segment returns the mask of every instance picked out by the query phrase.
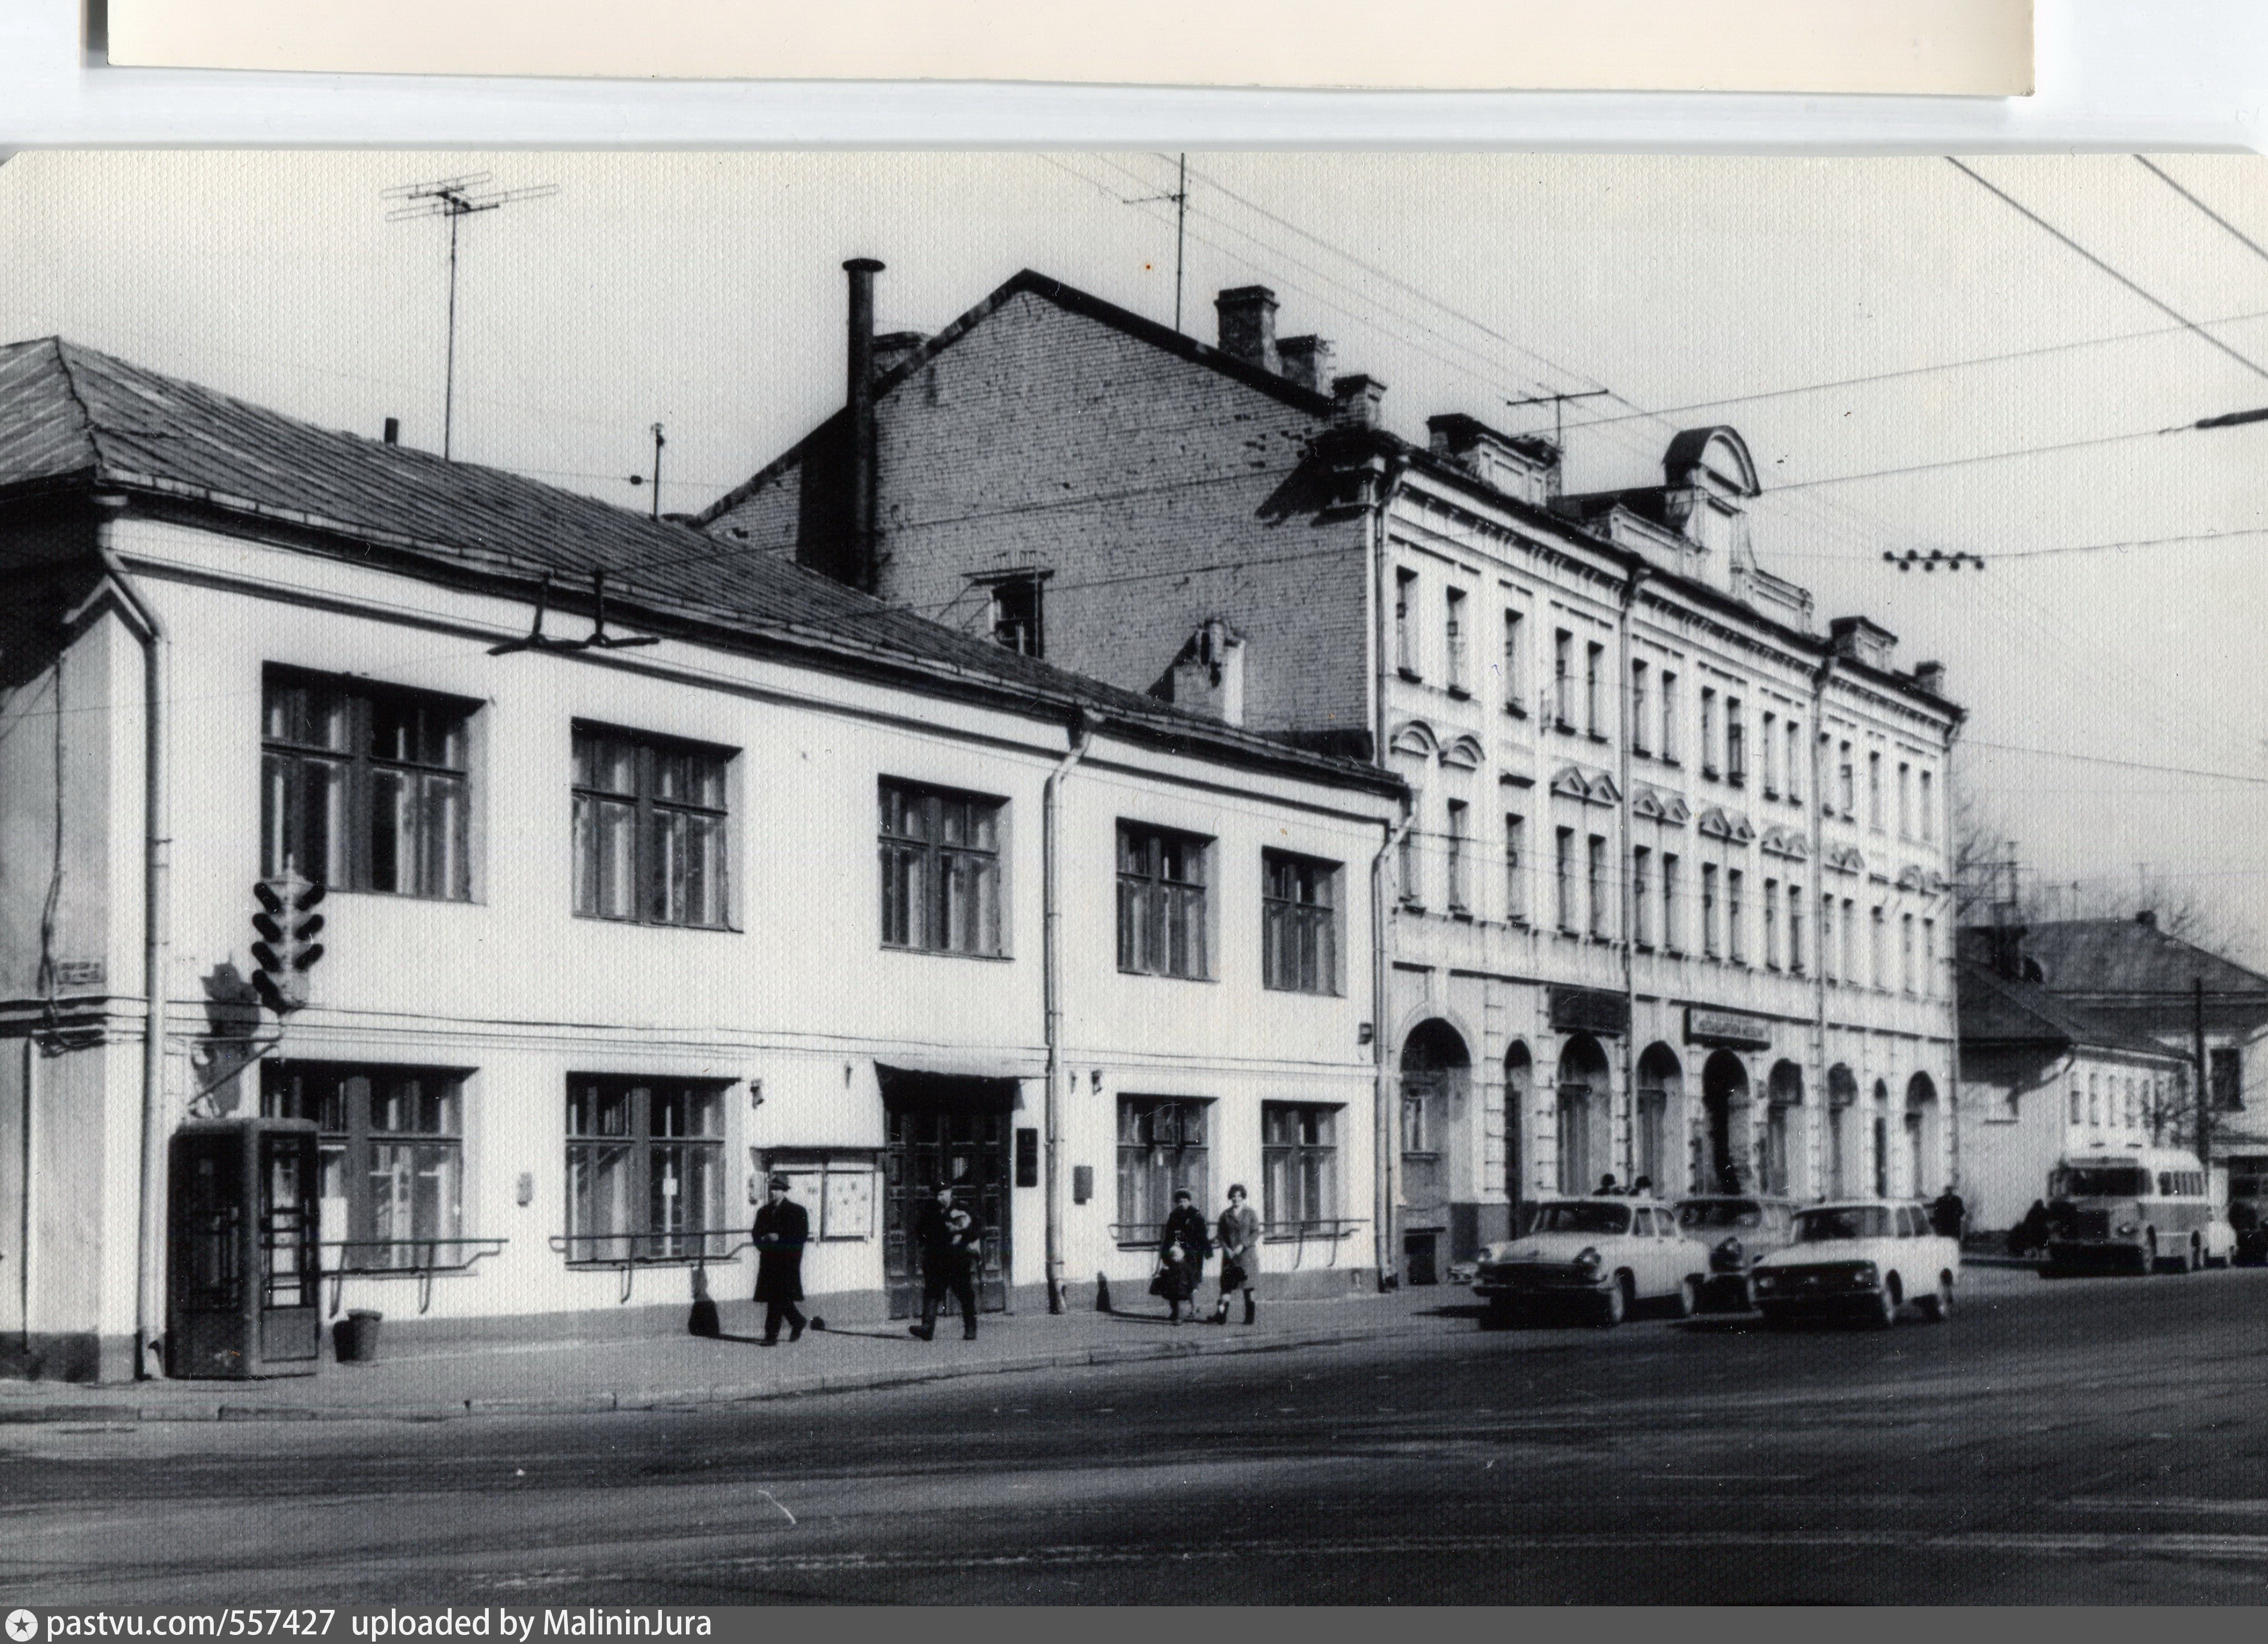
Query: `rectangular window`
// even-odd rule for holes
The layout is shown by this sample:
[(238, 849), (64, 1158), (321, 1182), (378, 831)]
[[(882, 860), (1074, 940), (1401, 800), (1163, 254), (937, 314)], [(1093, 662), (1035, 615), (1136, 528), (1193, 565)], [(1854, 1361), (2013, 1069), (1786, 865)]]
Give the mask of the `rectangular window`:
[(1763, 792), (1765, 798), (1777, 798), (1780, 785), (1778, 777), (1778, 744), (1777, 734), (1777, 715), (1767, 711), (1762, 716), (1759, 738), (1760, 772)]
[(463, 1237), (463, 1075), (454, 1071), (371, 1065), (270, 1061), (261, 1063), (261, 1112), (266, 1116), (313, 1120), (319, 1127), (319, 1218), (328, 1266), (334, 1271), (362, 1272), (462, 1265), (465, 1257), (451, 1242)]
[(1919, 772), (1919, 828), (1921, 838), (1927, 842), (1934, 842), (1937, 836), (1934, 814), (1933, 774), (1927, 768)]
[(1896, 776), (1896, 812), (1898, 837), (1903, 840), (1912, 839), (1911, 794), (1911, 766), (1907, 762), (1902, 761), (1898, 764)]
[(1915, 919), (1911, 914), (1901, 915), (1900, 936), (1901, 989), (1910, 996), (1915, 992)]
[(1920, 990), (1925, 997), (1935, 997), (1938, 990), (1938, 977), (1936, 926), (1934, 919), (1926, 918), (1922, 921), (1924, 971), (1921, 979)]
[(1609, 935), (1611, 927), (1609, 881), (1607, 865), (1607, 840), (1603, 836), (1591, 835), (1587, 840), (1587, 895), (1589, 916), (1589, 934), (1595, 938), (1605, 938)]
[(999, 842), (1001, 801), (884, 779), (879, 784), (881, 939), (885, 947), (998, 957), (1004, 950)]
[(1717, 694), (1713, 687), (1704, 686), (1700, 693), (1700, 756), (1703, 775), (1713, 779), (1720, 774), (1718, 758)]
[(1649, 848), (1634, 846), (1632, 852), (1631, 901), (1633, 941), (1641, 950), (1653, 947), (1651, 926), (1652, 912), (1651, 902), (1652, 892), (1651, 877), (1652, 853)]
[(1747, 776), (1747, 753), (1744, 717), (1741, 700), (1728, 698), (1726, 706), (1726, 773), (1728, 781), (1736, 785), (1745, 784)]
[(1556, 832), (1555, 880), (1555, 917), (1557, 927), (1563, 934), (1573, 935), (1576, 931), (1572, 902), (1572, 864), (1574, 829), (1561, 826)]
[(571, 1075), (568, 1079), (566, 1140), (566, 1251), (570, 1263), (676, 1260), (719, 1257), (740, 1233), (726, 1208), (724, 1156), (724, 1087), (721, 1083), (652, 1081), (634, 1077)]
[(1020, 573), (992, 581), (990, 585), (991, 631), (996, 642), (1008, 650), (1036, 658), (1044, 657), (1043, 602), (1044, 576), (1040, 573)]
[(1744, 872), (1740, 870), (1728, 870), (1726, 876), (1727, 950), (1728, 958), (1735, 964), (1746, 964), (1745, 936)]
[(1572, 634), (1566, 629), (1555, 630), (1553, 723), (1558, 730), (1572, 730)]
[(460, 700), (381, 687), (271, 666), (263, 671), (261, 874), (271, 878), (293, 871), (330, 888), (445, 899), (469, 899), (468, 726), (473, 705)]
[(1808, 777), (1802, 768), (1802, 733), (1800, 725), (1792, 718), (1786, 726), (1785, 783), (1787, 799), (1799, 805), (1802, 801), (1802, 790), (1808, 784)]
[(2218, 1111), (2240, 1111), (2243, 1109), (2241, 1050), (2230, 1047), (2216, 1047), (2207, 1052), (2210, 1097), (2213, 1108)]
[(1680, 758), (1680, 742), (1677, 733), (1678, 716), (1677, 703), (1677, 675), (1665, 670), (1660, 676), (1660, 711), (1661, 716), (1660, 746), (1661, 758), (1674, 764)]
[(1130, 1096), (1118, 1098), (1117, 1162), (1118, 1185), (1116, 1240), (1129, 1245), (1155, 1244), (1172, 1210), (1174, 1192), (1186, 1187), (1200, 1207), (1211, 1205), (1208, 1175), (1208, 1102)]
[(1661, 886), (1661, 939), (1664, 949), (1672, 953), (1679, 953), (1683, 945), (1683, 935), (1680, 925), (1682, 912), (1680, 901), (1680, 858), (1675, 854), (1665, 853), (1662, 861)]
[(1522, 816), (1507, 812), (1505, 817), (1505, 884), (1506, 917), (1512, 923), (1526, 925), (1529, 917), (1527, 892), (1525, 853), (1525, 823)]
[(1525, 713), (1524, 672), (1524, 629), (1522, 615), (1519, 611), (1506, 609), (1504, 613), (1503, 644), (1503, 693), (1506, 708), (1515, 713)]
[(1871, 830), (1882, 832), (1885, 826), (1883, 788), (1882, 755), (1879, 751), (1869, 751), (1867, 757), (1869, 788), (1869, 818)]
[(1398, 670), (1403, 676), (1413, 679), (1420, 677), (1412, 621), (1412, 606), (1417, 597), (1417, 572), (1406, 569), (1396, 569), (1395, 611), (1395, 659)]
[(1840, 811), (1846, 820), (1855, 817), (1855, 788), (1852, 744), (1845, 740), (1839, 745), (1839, 764)]
[(723, 750), (578, 723), (573, 738), (574, 912), (582, 916), (660, 924), (720, 928), (727, 923), (725, 771), (731, 755)]
[(1869, 982), (1876, 989), (1887, 989), (1889, 980), (1887, 966), (1886, 936), (1887, 926), (1884, 908), (1878, 905), (1872, 908), (1868, 929), (1868, 958)]
[(1336, 922), (1340, 864), (1275, 851), (1263, 851), (1263, 986), (1274, 989), (1329, 994), (1338, 991), (1338, 935)]
[(1465, 616), (1467, 597), (1463, 591), (1451, 588), (1446, 594), (1445, 650), (1446, 681), (1447, 688), (1454, 692), (1463, 693), (1468, 689), (1466, 657)]
[(1793, 974), (1800, 975), (1806, 972), (1806, 954), (1804, 938), (1804, 899), (1800, 885), (1791, 882), (1787, 890), (1788, 968)]
[(1833, 896), (1823, 894), (1821, 899), (1819, 928), (1822, 970), (1824, 978), (1830, 981), (1840, 980), (1841, 969), (1837, 962), (1838, 952), (1835, 926), (1836, 904)]
[(1270, 1235), (1336, 1234), (1340, 1200), (1336, 1132), (1336, 1110), (1326, 1105), (1269, 1103), (1263, 1104), (1263, 1230)]
[(1633, 660), (1631, 664), (1631, 700), (1628, 721), (1632, 752), (1644, 756), (1648, 751), (1650, 738), (1647, 723), (1648, 701), (1648, 664), (1640, 660)]
[(1779, 884), (1768, 877), (1764, 885), (1764, 964), (1769, 968), (1776, 970), (1781, 968)]
[(1587, 643), (1585, 682), (1586, 707), (1586, 728), (1588, 735), (1594, 738), (1604, 738), (1601, 680), (1603, 666), (1604, 645), (1595, 642)]
[(1423, 885), (1416, 818), (1423, 813), (1422, 796), (1413, 793), (1411, 803), (1411, 821), (1401, 833), (1397, 845), (1397, 876), (1400, 900), (1403, 905), (1413, 907), (1423, 907)]
[(1124, 972), (1196, 979), (1209, 978), (1206, 860), (1211, 842), (1200, 837), (1122, 822), (1118, 826), (1118, 967)]
[(1858, 908), (1854, 899), (1845, 898), (1841, 907), (1842, 967), (1845, 980), (1853, 986), (1862, 985), (1865, 980), (1858, 971)]
[(1716, 958), (1719, 953), (1719, 870), (1716, 865), (1705, 863), (1701, 869), (1702, 925), (1703, 952), (1706, 957)]
[(1447, 904), (1452, 912), (1466, 912), (1469, 906), (1467, 870), (1469, 855), (1469, 806), (1462, 801), (1450, 800), (1446, 808), (1447, 828), (1446, 839)]

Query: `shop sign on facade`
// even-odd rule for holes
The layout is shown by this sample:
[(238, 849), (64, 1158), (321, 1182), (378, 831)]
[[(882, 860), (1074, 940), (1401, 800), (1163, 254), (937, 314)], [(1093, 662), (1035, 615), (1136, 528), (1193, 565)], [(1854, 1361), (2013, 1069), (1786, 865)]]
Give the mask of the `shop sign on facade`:
[(1555, 1031), (1581, 1031), (1622, 1036), (1628, 1033), (1630, 1018), (1628, 997), (1624, 994), (1601, 989), (1561, 985), (1550, 989), (1550, 1021)]
[(1745, 1049), (1766, 1049), (1773, 1043), (1773, 1019), (1739, 1011), (1688, 1006), (1686, 1039), (1689, 1043)]

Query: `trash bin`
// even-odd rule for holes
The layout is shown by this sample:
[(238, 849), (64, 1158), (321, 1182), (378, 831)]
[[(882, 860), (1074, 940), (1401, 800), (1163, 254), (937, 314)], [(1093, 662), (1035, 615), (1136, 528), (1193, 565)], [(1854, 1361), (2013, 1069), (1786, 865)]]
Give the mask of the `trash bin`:
[(338, 1362), (369, 1362), (375, 1361), (379, 1325), (383, 1316), (379, 1311), (351, 1309), (347, 1316), (335, 1325), (335, 1355)]

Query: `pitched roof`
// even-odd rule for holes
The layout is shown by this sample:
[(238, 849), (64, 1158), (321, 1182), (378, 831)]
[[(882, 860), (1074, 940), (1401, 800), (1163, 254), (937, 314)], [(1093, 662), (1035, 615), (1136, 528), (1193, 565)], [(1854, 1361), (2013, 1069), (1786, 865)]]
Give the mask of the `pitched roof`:
[(2055, 993), (2094, 995), (2187, 995), (2200, 976), (2209, 994), (2257, 994), (2268, 1004), (2268, 979), (2155, 927), (2132, 919), (2099, 919), (2034, 923), (2025, 929), (2024, 951), (2041, 964), (2046, 987)]
[(1963, 962), (1959, 972), (1959, 1035), (1963, 1046), (2029, 1044), (2114, 1050), (2175, 1062), (2185, 1060), (2163, 1046), (2104, 1022), (2036, 983), (2008, 979), (1983, 965)]
[(500, 579), (527, 593), (547, 572), (578, 580), (554, 602), (578, 613), (589, 608), (580, 581), (603, 571), (615, 611), (643, 628), (763, 650), (833, 669), (912, 677), (1052, 713), (1079, 707), (1129, 731), (1189, 751), (1300, 771), (1323, 780), (1397, 792), (1399, 780), (1374, 767), (1307, 752), (1046, 664), (878, 600), (775, 555), (742, 552), (674, 520), (658, 520), (519, 475), (329, 429), (54, 338), (0, 346), (0, 500), (63, 488), (100, 488), (189, 503), (308, 533), (315, 543), (439, 580)]

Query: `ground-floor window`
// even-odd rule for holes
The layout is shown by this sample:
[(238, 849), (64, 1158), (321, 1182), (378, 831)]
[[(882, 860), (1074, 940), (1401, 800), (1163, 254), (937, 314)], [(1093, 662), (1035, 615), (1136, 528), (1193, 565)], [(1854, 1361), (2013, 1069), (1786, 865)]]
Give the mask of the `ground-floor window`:
[(328, 1264), (335, 1272), (457, 1266), (463, 1258), (448, 1242), (463, 1237), (462, 1073), (450, 1070), (337, 1063), (269, 1061), (262, 1066), (261, 1106), (266, 1116), (313, 1120), (319, 1127), (320, 1222)]
[(1175, 1189), (1188, 1188), (1201, 1211), (1211, 1206), (1208, 1177), (1208, 1103), (1199, 1099), (1121, 1097), (1118, 1106), (1118, 1200), (1117, 1237), (1125, 1244), (1155, 1244), (1171, 1211)]
[(566, 1253), (571, 1263), (678, 1259), (721, 1254), (736, 1229), (726, 1227), (723, 1137), (724, 1088), (720, 1083), (652, 1081), (632, 1077), (571, 1075), (568, 1090), (566, 1170)]
[(1318, 1223), (1335, 1223), (1339, 1215), (1340, 1198), (1336, 1133), (1337, 1109), (1328, 1105), (1273, 1103), (1263, 1106), (1263, 1224), (1269, 1233), (1336, 1232), (1336, 1226), (1317, 1227)]

